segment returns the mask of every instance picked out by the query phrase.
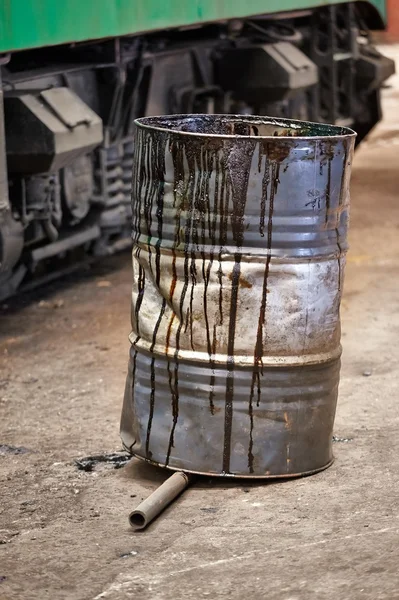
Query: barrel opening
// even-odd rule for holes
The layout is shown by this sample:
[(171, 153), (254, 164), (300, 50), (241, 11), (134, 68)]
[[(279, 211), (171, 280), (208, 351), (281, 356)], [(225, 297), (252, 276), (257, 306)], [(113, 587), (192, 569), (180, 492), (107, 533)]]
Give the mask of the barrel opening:
[(143, 528), (146, 524), (146, 520), (145, 516), (141, 513), (134, 511), (129, 516), (129, 521), (132, 527), (136, 528), (137, 529)]
[(348, 135), (353, 136), (354, 132), (348, 128), (319, 123), (314, 123), (266, 117), (231, 115), (174, 115), (171, 116), (145, 117), (137, 120), (136, 124), (151, 128), (171, 130), (175, 132), (189, 133), (203, 135), (212, 135), (240, 137), (260, 137), (264, 138), (287, 137), (327, 137)]

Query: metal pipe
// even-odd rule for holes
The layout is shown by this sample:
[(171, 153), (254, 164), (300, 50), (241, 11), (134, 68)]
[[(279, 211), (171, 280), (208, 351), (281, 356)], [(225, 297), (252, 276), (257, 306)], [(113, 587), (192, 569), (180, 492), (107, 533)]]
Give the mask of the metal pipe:
[(133, 511), (129, 514), (129, 524), (136, 530), (143, 529), (156, 517), (189, 485), (193, 478), (184, 472), (176, 472), (170, 477), (146, 499)]

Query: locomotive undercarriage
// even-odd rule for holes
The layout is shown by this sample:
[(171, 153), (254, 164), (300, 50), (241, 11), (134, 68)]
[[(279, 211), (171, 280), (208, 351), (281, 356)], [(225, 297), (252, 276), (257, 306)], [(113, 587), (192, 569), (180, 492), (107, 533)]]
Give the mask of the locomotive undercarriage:
[(244, 20), (148, 35), (18, 53), (2, 59), (2, 88), (4, 96), (4, 121), (0, 112), (0, 130), (5, 125), (5, 150), (0, 148), (0, 299), (7, 298), (32, 280), (41, 281), (37, 274), (54, 274), (77, 261), (77, 254), (95, 257), (107, 255), (130, 246), (130, 183), (134, 142), (132, 127), (134, 117), (178, 113), (215, 113), (259, 114), (333, 123), (354, 127), (360, 142), (380, 118), (379, 90), (383, 82), (394, 70), (393, 63), (372, 47), (367, 30), (354, 6), (349, 4), (293, 14)]

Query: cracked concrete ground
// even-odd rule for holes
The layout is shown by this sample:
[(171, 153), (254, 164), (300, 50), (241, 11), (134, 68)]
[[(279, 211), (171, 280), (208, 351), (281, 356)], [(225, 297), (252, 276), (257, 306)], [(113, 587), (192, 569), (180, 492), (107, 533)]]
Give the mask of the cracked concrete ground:
[[(118, 430), (128, 351), (130, 275), (129, 257), (119, 257), (31, 295), (25, 303), (10, 301), (1, 313), (0, 352), (0, 599), (93, 600), (209, 598), (301, 600), (399, 599), (398, 549), (399, 533), (398, 485), (399, 481), (399, 368), (399, 174), (398, 163), (399, 125), (399, 78), (394, 78), (385, 93), (386, 119), (356, 154), (352, 186), (351, 250), (348, 259), (342, 312), (344, 356), (336, 424), (335, 463), (329, 470), (308, 478), (268, 484), (199, 480), (145, 532), (135, 533), (128, 527), (127, 514), (165, 478), (164, 472), (132, 460), (125, 468), (113, 469), (113, 463), (100, 463), (90, 472), (78, 470), (74, 459), (121, 450)], [(383, 51), (399, 57), (398, 47), (388, 47)]]

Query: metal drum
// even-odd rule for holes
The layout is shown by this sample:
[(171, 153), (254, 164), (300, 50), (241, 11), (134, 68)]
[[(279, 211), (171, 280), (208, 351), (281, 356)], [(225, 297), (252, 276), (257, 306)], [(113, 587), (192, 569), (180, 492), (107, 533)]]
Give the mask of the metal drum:
[(332, 437), (340, 370), (340, 308), (347, 241), (350, 172), (355, 136), (348, 128), (265, 117), (214, 115), (180, 115), (137, 119), (133, 175), (133, 273), (131, 355), (121, 425), (122, 442), (135, 456), (172, 469), (215, 475), (250, 477), (283, 477), (316, 472), (332, 462)]

